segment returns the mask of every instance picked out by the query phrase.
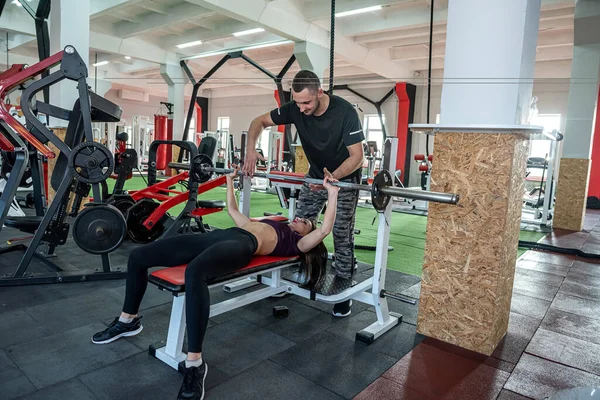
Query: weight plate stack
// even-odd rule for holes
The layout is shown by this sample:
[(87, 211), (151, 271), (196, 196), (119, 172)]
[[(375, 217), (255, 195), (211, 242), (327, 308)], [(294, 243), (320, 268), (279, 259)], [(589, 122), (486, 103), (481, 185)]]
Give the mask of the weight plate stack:
[(160, 204), (150, 199), (141, 199), (127, 210), (126, 218), (127, 224), (127, 234), (132, 241), (136, 243), (148, 243), (153, 241), (160, 237), (166, 228), (163, 223), (159, 221), (150, 229), (148, 229), (143, 225), (147, 218), (158, 208)]
[(111, 205), (120, 210), (124, 217), (126, 217), (128, 209), (133, 206), (135, 202), (131, 196), (127, 194), (121, 194), (115, 195), (110, 196), (107, 203)]
[(373, 207), (378, 211), (383, 211), (387, 206), (391, 198), (391, 196), (383, 194), (380, 189), (386, 187), (391, 187), (393, 182), (391, 174), (387, 170), (383, 169), (376, 175), (372, 184), (371, 191), (371, 199)]
[(203, 171), (203, 167), (207, 167), (212, 168), (213, 164), (212, 159), (208, 156), (204, 154), (199, 154), (193, 158), (191, 164), (190, 176), (198, 183), (202, 183), (206, 182), (211, 179), (212, 172), (207, 172)]
[(73, 148), (69, 157), (69, 167), (72, 173), (78, 181), (92, 184), (104, 181), (110, 177), (114, 168), (114, 156), (106, 146), (96, 142), (83, 142)]
[(126, 228), (126, 222), (121, 212), (116, 207), (109, 205), (104, 204), (85, 207), (78, 215), (74, 221), (72, 230), (75, 243), (83, 250), (92, 254), (107, 254), (113, 251), (119, 247), (127, 235)]

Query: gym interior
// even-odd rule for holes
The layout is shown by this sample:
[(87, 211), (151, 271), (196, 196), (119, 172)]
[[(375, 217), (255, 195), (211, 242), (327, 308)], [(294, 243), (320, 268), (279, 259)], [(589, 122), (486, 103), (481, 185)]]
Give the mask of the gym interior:
[[(331, 234), (324, 239), (326, 264), (315, 286), (304, 278), (300, 258), (256, 256), (245, 268), (209, 280), (210, 314), (202, 358), (209, 367), (199, 399), (593, 399), (600, 384), (600, 124), (596, 118), (600, 70), (600, 1), (585, 0), (0, 0), (0, 399), (175, 399), (187, 365), (185, 266), (152, 268), (140, 310), (144, 331), (101, 346), (91, 342), (92, 335), (110, 327), (123, 308), (130, 254), (136, 249), (180, 235), (207, 235), (235, 226), (227, 206), (227, 176), (255, 150), (260, 156), (252, 176), (242, 174), (234, 181), (235, 202), (247, 220), (292, 223), (302, 202), (301, 189), (310, 182), (310, 149), (294, 123), (265, 127), (254, 141), (249, 132), (254, 119), (297, 100), (292, 83), (298, 71), (312, 71), (321, 82), (323, 99), (336, 96), (351, 105), (364, 137), (360, 181), (338, 186), (358, 193), (349, 248), (353, 250), (350, 285), (335, 285), (336, 241)], [(351, 312), (336, 315), (335, 304), (351, 301)], [(317, 215), (323, 227), (328, 205)]]

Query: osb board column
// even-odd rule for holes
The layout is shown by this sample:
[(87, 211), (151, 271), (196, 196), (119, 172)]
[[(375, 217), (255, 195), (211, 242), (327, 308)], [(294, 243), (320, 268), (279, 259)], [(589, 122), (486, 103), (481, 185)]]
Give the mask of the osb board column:
[(562, 158), (560, 162), (560, 168), (556, 191), (556, 203), (555, 207), (553, 227), (575, 231), (579, 231), (583, 230), (590, 171), (591, 165), (591, 160), (587, 159)]
[(308, 173), (310, 166), (307, 158), (302, 146), (296, 146), (295, 149), (295, 172), (298, 173), (304, 173), (304, 174)]
[(431, 191), (456, 193), (460, 195), (459, 205), (429, 203), (426, 244), (417, 328), (419, 333), (474, 351), (490, 355), (507, 331), (518, 242), (528, 145), (527, 137), (514, 134), (443, 132), (435, 135), (435, 155), (431, 176)]

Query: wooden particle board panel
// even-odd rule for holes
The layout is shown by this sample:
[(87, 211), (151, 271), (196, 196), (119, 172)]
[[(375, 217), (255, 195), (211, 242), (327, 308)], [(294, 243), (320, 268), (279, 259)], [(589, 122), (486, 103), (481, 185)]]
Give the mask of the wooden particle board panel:
[[(52, 175), (57, 161), (60, 153), (59, 149), (50, 142), (48, 142), (47, 146), (57, 157), (48, 160), (48, 177), (49, 181), (47, 197), (48, 199), (48, 204), (52, 204), (51, 203), (55, 196), (56, 192), (52, 187), (51, 183), (50, 185)], [(64, 141), (66, 133), (66, 128), (50, 128), (55, 135)]]
[(459, 205), (430, 203), (417, 330), (421, 334), (485, 354), (491, 354), (507, 330), (518, 241), (522, 195), (524, 188), (525, 165), (528, 152), (528, 141), (525, 136), (514, 134), (497, 134), (470, 132), (438, 132), (435, 137), (435, 155), (431, 176), (431, 191), (459, 193), (460, 197)]
[(562, 158), (560, 162), (560, 168), (556, 192), (556, 203), (554, 213), (554, 218), (553, 227), (574, 231), (579, 231), (583, 230), (587, 198), (591, 160), (587, 159), (566, 158)]
[(307, 158), (302, 146), (295, 146), (295, 172), (298, 173), (308, 173), (310, 166)]

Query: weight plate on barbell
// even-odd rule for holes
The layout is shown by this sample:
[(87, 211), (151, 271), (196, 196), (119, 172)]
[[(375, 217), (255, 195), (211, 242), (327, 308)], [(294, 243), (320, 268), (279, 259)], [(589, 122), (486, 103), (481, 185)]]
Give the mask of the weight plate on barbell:
[(127, 234), (132, 241), (138, 243), (148, 243), (153, 241), (160, 237), (165, 230), (165, 226), (161, 221), (157, 221), (155, 225), (150, 229), (147, 229), (143, 224), (152, 213), (158, 208), (160, 204), (150, 199), (141, 199), (127, 210), (126, 216), (127, 226)]
[(199, 154), (192, 159), (190, 175), (193, 179), (199, 183), (204, 183), (211, 179), (212, 172), (203, 171), (203, 168), (206, 167), (212, 168), (213, 164), (212, 159), (208, 156), (204, 154)]
[(378, 211), (383, 211), (387, 206), (391, 198), (391, 196), (382, 193), (380, 188), (387, 187), (391, 187), (393, 182), (391, 174), (387, 170), (383, 169), (376, 175), (373, 181), (371, 188), (371, 199), (373, 207)]
[(78, 215), (74, 221), (73, 226), (73, 238), (76, 244), (83, 250), (92, 254), (106, 254), (111, 252), (118, 248), (126, 237), (126, 222), (121, 212), (116, 207), (109, 205), (104, 204), (85, 207)]
[(106, 146), (96, 142), (82, 142), (73, 148), (69, 157), (69, 167), (76, 179), (82, 182), (94, 184), (104, 181), (110, 177), (113, 172), (114, 166), (114, 156)]
[(108, 204), (110, 204), (120, 210), (124, 217), (125, 217), (129, 208), (135, 204), (135, 202), (132, 197), (128, 194), (119, 194), (117, 195), (111, 195), (108, 200)]

